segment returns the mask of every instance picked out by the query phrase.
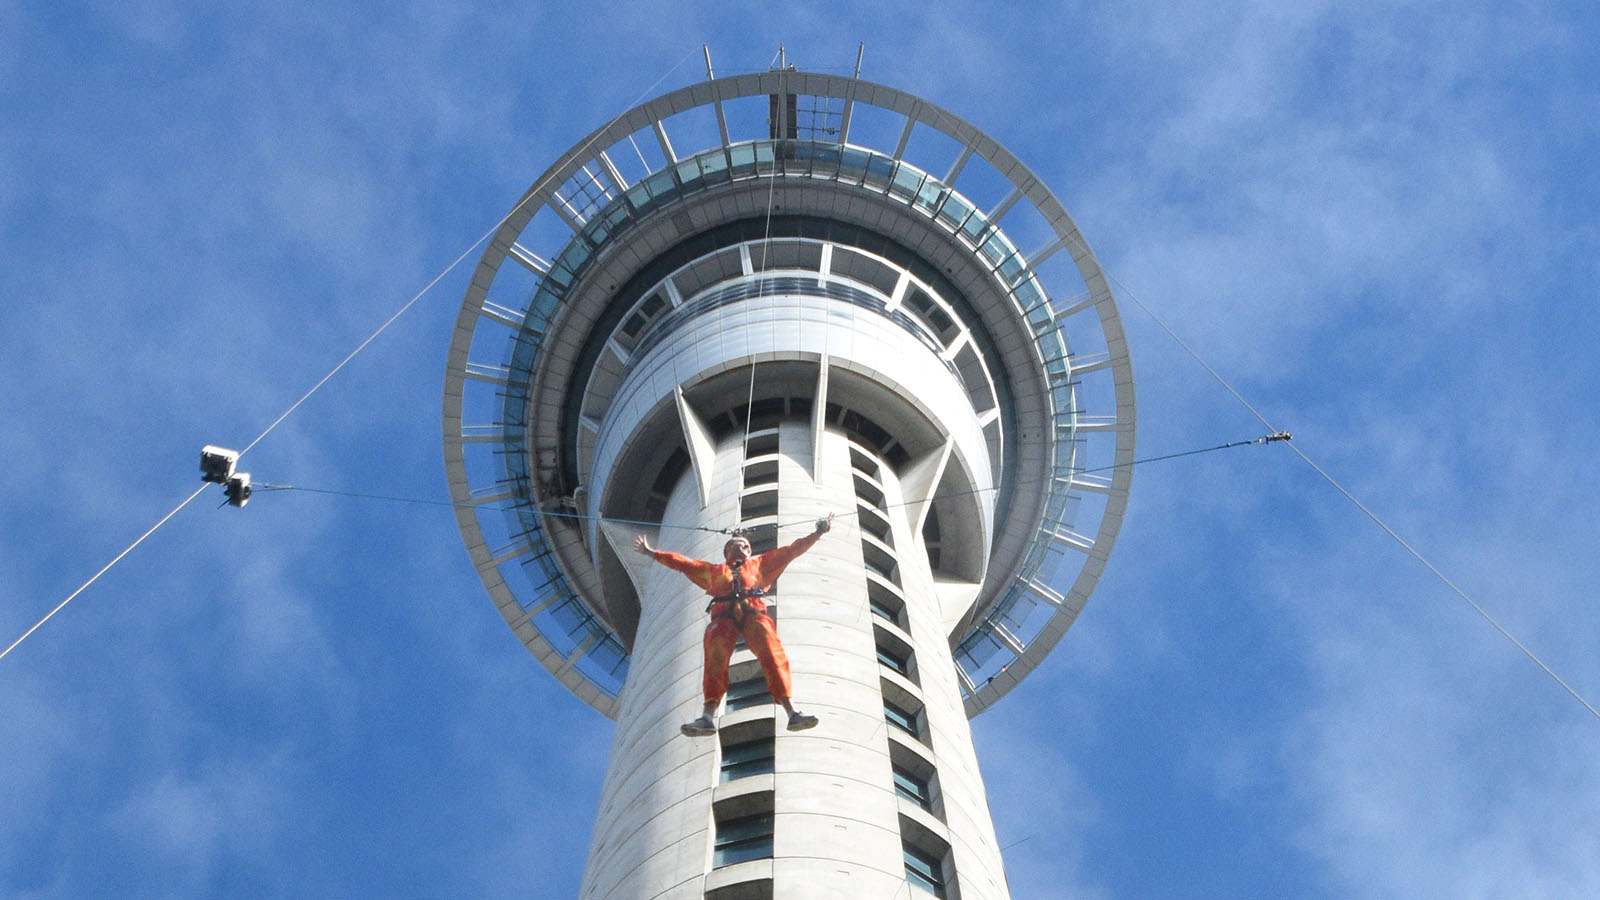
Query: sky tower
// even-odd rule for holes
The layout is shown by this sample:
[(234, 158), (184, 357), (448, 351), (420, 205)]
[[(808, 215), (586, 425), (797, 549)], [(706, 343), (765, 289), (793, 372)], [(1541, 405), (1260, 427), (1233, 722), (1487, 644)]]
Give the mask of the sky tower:
[[(618, 722), (580, 895), (585, 900), (940, 897), (985, 900), (1009, 896), (967, 721), (1004, 695), (1052, 649), (1088, 599), (1113, 545), (1129, 492), (1136, 411), (1131, 366), (1114, 300), (1098, 264), (1062, 205), (1019, 160), (964, 120), (914, 95), (854, 78), (780, 69), (719, 79), (708, 78), (626, 111), (564, 153), (518, 202), (477, 266), (454, 328), (444, 394), (443, 439), (449, 482), (464, 540), (494, 604), (535, 657), (580, 698)], [(828, 511), (840, 516), (832, 532), (785, 572), (772, 602), (801, 704), (823, 720), (814, 731), (786, 733), (749, 651), (736, 652), (717, 736), (686, 739), (678, 726), (698, 713), (705, 598), (692, 584), (628, 550), (635, 533), (688, 555), (716, 560), (728, 529), (745, 528), (757, 551), (797, 537)]]

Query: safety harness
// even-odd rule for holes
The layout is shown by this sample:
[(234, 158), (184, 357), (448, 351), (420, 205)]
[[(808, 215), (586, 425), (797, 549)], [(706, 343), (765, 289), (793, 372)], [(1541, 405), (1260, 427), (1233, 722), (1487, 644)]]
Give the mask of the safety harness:
[[(728, 562), (731, 572), (731, 581), (734, 586), (732, 593), (713, 597), (707, 607), (713, 618), (724, 618), (732, 620), (741, 627), (747, 614), (752, 611), (747, 601), (750, 597), (763, 597), (766, 592), (760, 587), (744, 587), (740, 573), (743, 562)], [(714, 612), (718, 603), (727, 603), (721, 611)]]

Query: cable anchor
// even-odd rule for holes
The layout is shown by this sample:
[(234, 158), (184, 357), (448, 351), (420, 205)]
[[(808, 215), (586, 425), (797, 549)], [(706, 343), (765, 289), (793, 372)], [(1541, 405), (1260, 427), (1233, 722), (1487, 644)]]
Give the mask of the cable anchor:
[(1284, 431), (1277, 431), (1256, 439), (1255, 443), (1265, 444), (1282, 441), (1290, 441), (1292, 437), (1291, 433)]

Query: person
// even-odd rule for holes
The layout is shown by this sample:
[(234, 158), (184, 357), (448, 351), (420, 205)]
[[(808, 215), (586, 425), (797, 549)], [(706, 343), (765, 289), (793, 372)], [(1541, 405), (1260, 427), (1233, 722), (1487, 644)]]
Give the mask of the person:
[(714, 563), (652, 548), (644, 535), (636, 536), (634, 549), (681, 573), (710, 594), (710, 619), (703, 636), (704, 661), (703, 686), (705, 701), (702, 716), (680, 728), (688, 736), (707, 736), (717, 732), (712, 718), (727, 689), (728, 663), (738, 636), (742, 635), (762, 667), (769, 692), (788, 714), (787, 729), (795, 732), (817, 726), (818, 717), (798, 711), (793, 704), (789, 663), (763, 599), (783, 570), (831, 529), (833, 514), (817, 521), (815, 531), (789, 544), (754, 556), (748, 539), (736, 536), (724, 544), (725, 563)]

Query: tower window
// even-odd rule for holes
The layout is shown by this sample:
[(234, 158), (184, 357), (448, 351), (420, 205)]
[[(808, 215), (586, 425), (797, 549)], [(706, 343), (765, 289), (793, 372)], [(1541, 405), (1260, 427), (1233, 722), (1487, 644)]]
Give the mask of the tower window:
[(853, 468), (874, 479), (878, 478), (879, 472), (879, 465), (858, 448), (851, 446), (849, 452), (851, 463)]
[(905, 682), (880, 676), (879, 683), (883, 699), (884, 716), (887, 723), (925, 746), (931, 746), (923, 702), (913, 688), (907, 686)]
[(899, 819), (906, 880), (912, 885), (941, 900), (949, 896), (949, 889), (955, 880), (954, 866), (948, 844), (921, 824), (902, 814)]
[(726, 693), (726, 710), (733, 711), (767, 703), (771, 697), (763, 675), (758, 672), (755, 676), (730, 683)]
[(892, 766), (893, 779), (897, 795), (907, 798), (925, 810), (933, 811), (931, 786), (928, 780), (896, 764)]
[(892, 782), (897, 795), (906, 799), (940, 819), (944, 818), (938, 795), (937, 771), (930, 758), (915, 750), (912, 745), (896, 738), (889, 741), (889, 751)]
[(885, 698), (884, 703), (884, 714), (887, 722), (914, 737), (920, 740), (920, 717), (919, 713), (905, 708)]
[(867, 592), (870, 611), (880, 618), (899, 627), (904, 627), (905, 623), (903, 617), (904, 601), (889, 588), (877, 581), (869, 579), (867, 583)]
[(762, 434), (753, 434), (748, 435), (746, 450), (749, 458), (777, 453), (779, 449), (779, 435), (775, 430)]
[(861, 543), (863, 554), (863, 560), (867, 570), (874, 573), (898, 587), (900, 583), (897, 560), (890, 553), (879, 546), (863, 539)]
[(865, 505), (882, 509), (886, 509), (884, 493), (870, 482), (861, 477), (854, 477), (854, 483), (856, 495)]
[(875, 626), (873, 630), (875, 641), (877, 658), (880, 664), (914, 683), (917, 681), (914, 665), (914, 654), (912, 648), (897, 636), (882, 628)]
[(749, 776), (772, 773), (774, 769), (774, 739), (771, 734), (757, 739), (723, 747), (720, 769), (720, 781), (725, 782)]
[(915, 847), (903, 845), (904, 868), (907, 881), (916, 887), (942, 900), (946, 897), (946, 881), (941, 860)]
[(713, 866), (720, 867), (755, 859), (770, 858), (773, 854), (773, 813), (767, 812), (717, 822), (713, 858)]
[(909, 677), (909, 665), (908, 661), (883, 646), (878, 646), (877, 651), (877, 659), (881, 664), (903, 676)]
[(744, 495), (741, 499), (742, 505), (742, 514), (741, 518), (746, 520), (776, 516), (778, 512), (778, 492), (774, 490), (761, 490)]
[(857, 506), (858, 514), (858, 524), (863, 532), (870, 534), (881, 542), (890, 547), (894, 546), (891, 526), (887, 519), (877, 510), (865, 505)]
[(747, 464), (744, 469), (744, 485), (747, 489), (767, 484), (776, 484), (779, 479), (779, 470), (778, 463), (774, 460), (765, 460)]

